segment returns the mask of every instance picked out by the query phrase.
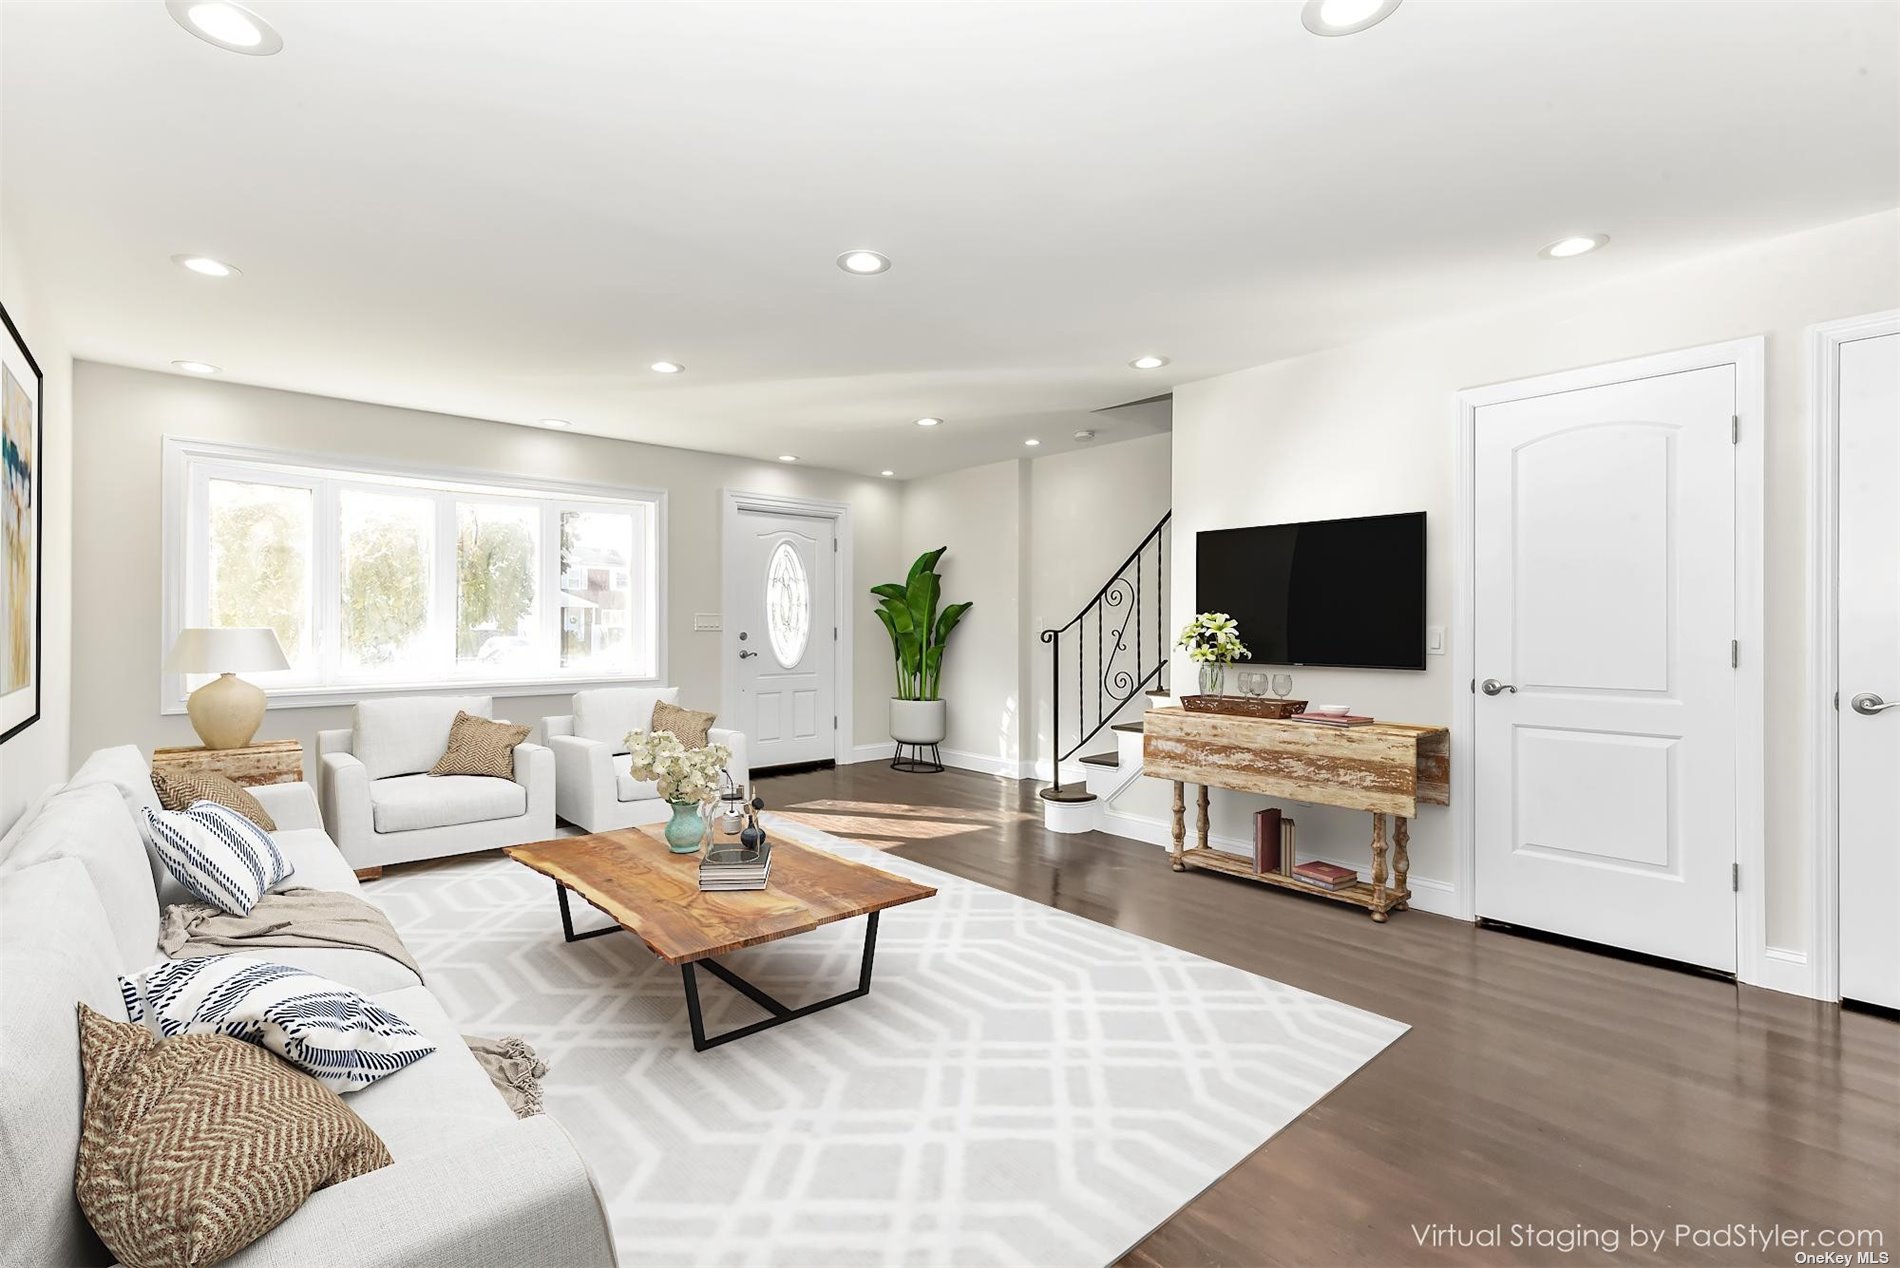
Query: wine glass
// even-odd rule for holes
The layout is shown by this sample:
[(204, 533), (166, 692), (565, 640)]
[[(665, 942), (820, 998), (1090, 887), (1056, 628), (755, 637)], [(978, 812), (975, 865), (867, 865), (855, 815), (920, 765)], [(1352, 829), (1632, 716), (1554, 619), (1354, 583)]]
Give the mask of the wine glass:
[(1293, 688), (1293, 680), (1291, 675), (1286, 673), (1274, 673), (1271, 679), (1271, 688), (1274, 694), (1283, 700), (1289, 696)]

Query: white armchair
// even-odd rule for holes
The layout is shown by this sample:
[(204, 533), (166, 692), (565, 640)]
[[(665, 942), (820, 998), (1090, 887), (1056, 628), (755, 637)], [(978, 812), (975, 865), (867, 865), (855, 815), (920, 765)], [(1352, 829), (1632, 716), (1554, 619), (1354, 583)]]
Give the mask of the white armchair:
[(492, 697), (397, 697), (358, 703), (352, 728), (318, 733), (320, 801), (325, 824), (344, 857), (358, 873), (376, 874), (385, 865), (472, 852), (548, 839), (554, 836), (555, 770), (553, 755), (539, 744), (523, 743), (514, 748), (514, 779), (461, 775), (430, 776), (426, 773), (442, 755), (457, 711), (491, 717)]
[[(667, 821), (671, 811), (652, 783), (633, 779), (623, 737), (632, 730), (650, 730), (654, 705), (661, 701), (677, 703), (678, 687), (658, 688), (605, 688), (575, 693), (573, 714), (544, 718), (542, 734), (552, 755), (556, 774), (555, 806), (558, 816), (592, 834)], [(712, 743), (725, 745), (731, 752), (727, 773), (741, 789), (750, 779), (744, 735), (737, 731), (712, 727), (708, 738)]]

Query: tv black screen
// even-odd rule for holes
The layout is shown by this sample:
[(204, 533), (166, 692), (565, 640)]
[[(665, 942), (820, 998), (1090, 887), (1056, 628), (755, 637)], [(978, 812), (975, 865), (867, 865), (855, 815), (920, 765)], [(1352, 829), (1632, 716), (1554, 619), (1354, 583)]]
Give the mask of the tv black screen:
[(1199, 532), (1196, 536), (1196, 611), (1223, 611), (1234, 617), (1255, 664), (1424, 670), (1425, 666), (1425, 513), (1418, 512)]

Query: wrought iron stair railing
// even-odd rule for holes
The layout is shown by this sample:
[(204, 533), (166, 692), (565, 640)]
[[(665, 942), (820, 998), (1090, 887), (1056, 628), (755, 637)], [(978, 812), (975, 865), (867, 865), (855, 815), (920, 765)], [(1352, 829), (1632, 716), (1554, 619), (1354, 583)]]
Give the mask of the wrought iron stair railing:
[(1054, 783), (1040, 795), (1051, 800), (1085, 800), (1077, 785), (1065, 790), (1061, 766), (1114, 720), (1130, 700), (1162, 682), (1168, 664), (1167, 599), (1171, 510), (1154, 527), (1083, 609), (1063, 627), (1041, 630), (1039, 639), (1051, 648), (1051, 738)]

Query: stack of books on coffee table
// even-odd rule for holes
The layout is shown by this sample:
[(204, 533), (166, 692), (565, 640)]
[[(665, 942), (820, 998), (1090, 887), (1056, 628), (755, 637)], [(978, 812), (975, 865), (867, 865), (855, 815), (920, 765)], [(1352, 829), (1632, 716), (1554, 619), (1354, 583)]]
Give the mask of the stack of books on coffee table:
[(767, 839), (755, 853), (737, 844), (714, 844), (700, 860), (698, 879), (700, 890), (725, 892), (762, 890), (766, 888), (771, 864), (771, 842)]

